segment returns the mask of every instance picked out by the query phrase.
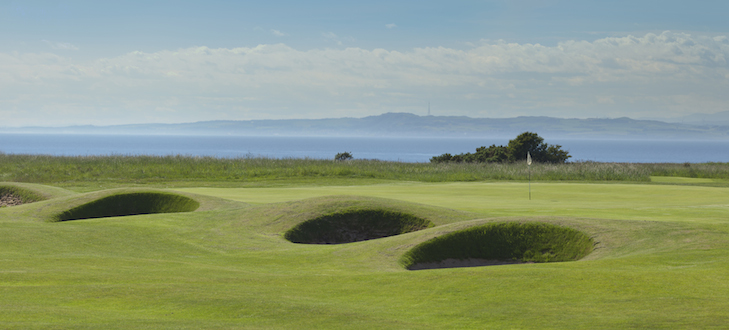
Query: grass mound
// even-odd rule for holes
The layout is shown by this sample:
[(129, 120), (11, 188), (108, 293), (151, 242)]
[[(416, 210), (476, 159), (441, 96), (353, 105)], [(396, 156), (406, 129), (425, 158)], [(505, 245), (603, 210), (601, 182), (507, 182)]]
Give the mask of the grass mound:
[(526, 262), (547, 262), (570, 261), (578, 260), (591, 252), (594, 245), (593, 239), (581, 232), (570, 228), (543, 223), (524, 223), (508, 222), (484, 225), (450, 233), (419, 244), (404, 255), (401, 261), (407, 269), (445, 268), (471, 266)]
[(19, 205), (39, 201), (44, 199), (44, 197), (37, 193), (31, 190), (16, 186), (8, 185), (0, 185), (0, 207), (6, 207)]
[(57, 221), (62, 221), (84, 219), (108, 217), (146, 214), (161, 213), (188, 212), (196, 210), (200, 206), (198, 202), (190, 198), (180, 195), (167, 193), (151, 192), (135, 192), (133, 193), (122, 193), (109, 196), (78, 206), (58, 214)]
[(316, 244), (337, 244), (361, 241), (397, 235), (432, 227), (432, 223), (428, 220), (417, 217), (411, 214), (387, 210), (369, 209), (371, 210), (354, 210), (325, 215), (300, 223), (286, 232), (284, 236), (287, 240), (295, 243)]

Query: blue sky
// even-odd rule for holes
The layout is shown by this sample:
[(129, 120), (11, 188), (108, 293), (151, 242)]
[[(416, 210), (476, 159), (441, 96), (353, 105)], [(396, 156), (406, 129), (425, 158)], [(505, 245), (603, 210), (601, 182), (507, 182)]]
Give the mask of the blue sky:
[(546, 116), (588, 118), (600, 117), (667, 118), (729, 110), (729, 65), (729, 2), (725, 1), (525, 1), (309, 1), (122, 1), (110, 3), (97, 1), (0, 1), (0, 126), (104, 125), (155, 122), (304, 118), (359, 117), (390, 112), (426, 113), (429, 100), (434, 115), (460, 115), (479, 117)]

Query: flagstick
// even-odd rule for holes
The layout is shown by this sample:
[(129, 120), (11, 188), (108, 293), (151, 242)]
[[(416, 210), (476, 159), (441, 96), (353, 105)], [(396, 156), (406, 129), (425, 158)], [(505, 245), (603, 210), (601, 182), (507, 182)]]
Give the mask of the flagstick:
[(527, 152), (527, 158), (528, 172), (529, 192), (529, 200), (531, 200), (531, 173), (530, 166), (532, 162), (532, 160), (529, 152)]

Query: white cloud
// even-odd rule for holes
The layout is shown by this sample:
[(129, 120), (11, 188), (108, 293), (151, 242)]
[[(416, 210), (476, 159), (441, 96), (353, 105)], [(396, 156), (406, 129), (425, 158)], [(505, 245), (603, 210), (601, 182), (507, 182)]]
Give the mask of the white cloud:
[(350, 36), (346, 37), (341, 37), (332, 32), (324, 32), (326, 33), (322, 33), (322, 35), (325, 39), (333, 42), (337, 44), (338, 45), (343, 45), (345, 42), (350, 43), (355, 41), (355, 39), (354, 38)]
[[(161, 121), (175, 111), (174, 121), (192, 121), (222, 118), (239, 119), (362, 116), (391, 111), (409, 111), (423, 99), (436, 100), (455, 115), (489, 116), (540, 115), (582, 117), (679, 115), (698, 111), (707, 112), (724, 111), (729, 103), (729, 64), (729, 39), (665, 32), (640, 37), (630, 36), (589, 41), (569, 41), (553, 46), (486, 41), (466, 49), (438, 47), (418, 48), (406, 52), (355, 48), (298, 50), (283, 44), (272, 44), (246, 48), (217, 48), (199, 47), (150, 53), (132, 52), (118, 57), (82, 62), (52, 54), (0, 54), (0, 109), (14, 112), (3, 124), (49, 122), (70, 121), (78, 123)], [(323, 37), (337, 41), (340, 37), (330, 32)]]
[(385, 27), (389, 29), (391, 29), (397, 27), (397, 25), (393, 23), (389, 23), (391, 24), (386, 24)]
[(59, 42), (53, 42), (46, 40), (40, 40), (45, 43), (53, 49), (56, 50), (78, 50), (78, 47), (75, 46), (69, 43)]
[(273, 35), (279, 37), (287, 36), (289, 35), (278, 30), (272, 29), (271, 32)]
[(338, 36), (335, 33), (331, 32), (326, 32), (321, 35), (326, 39), (334, 42), (338, 44), (338, 45), (342, 45), (342, 43)]

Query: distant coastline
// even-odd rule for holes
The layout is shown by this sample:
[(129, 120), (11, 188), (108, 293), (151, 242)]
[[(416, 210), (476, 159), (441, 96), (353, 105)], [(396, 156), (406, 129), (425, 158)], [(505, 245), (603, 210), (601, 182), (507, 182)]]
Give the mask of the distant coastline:
[(586, 119), (543, 117), (489, 118), (474, 118), (462, 116), (422, 116), (406, 113), (386, 113), (381, 115), (357, 118), (301, 119), (230, 121), (208, 121), (174, 124), (145, 124), (98, 126), (36, 127), (22, 127), (16, 128), (0, 127), (0, 133), (63, 134), (163, 135), (259, 136), (390, 137), (473, 137), (496, 138), (511, 137), (526, 131), (536, 132), (546, 138), (640, 139), (656, 139), (723, 140), (729, 138), (729, 126), (696, 124), (671, 123), (654, 120), (638, 120), (625, 117), (612, 119)]
[[(355, 159), (376, 159), (386, 161), (413, 162), (429, 162), (430, 158), (446, 153), (457, 154), (471, 152), (482, 146), (507, 144), (510, 138), (478, 138), (474, 137), (456, 138), (427, 137), (413, 138), (383, 137), (285, 137), (281, 136), (263, 137), (228, 136), (139, 135), (29, 134), (0, 133), (0, 153), (13, 154), (81, 156), (98, 155), (147, 155), (164, 156), (168, 155), (207, 156), (219, 158), (237, 158), (244, 157), (333, 159), (336, 154), (342, 152), (351, 152)], [(570, 161), (622, 162), (633, 163), (674, 163), (729, 162), (729, 140), (704, 140), (696, 141), (663, 139), (645, 140), (631, 140), (619, 139), (605, 140), (570, 138), (546, 138), (546, 142), (563, 146), (571, 155)]]

